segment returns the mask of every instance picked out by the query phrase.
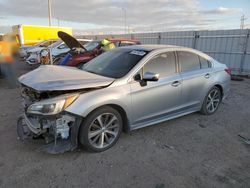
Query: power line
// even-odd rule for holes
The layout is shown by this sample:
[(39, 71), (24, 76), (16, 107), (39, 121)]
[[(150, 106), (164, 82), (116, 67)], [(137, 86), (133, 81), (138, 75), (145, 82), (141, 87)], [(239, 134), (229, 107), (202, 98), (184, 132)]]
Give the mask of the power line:
[(245, 27), (244, 23), (247, 18), (246, 19), (244, 13), (241, 17), (240, 22), (241, 22), (240, 27), (240, 29), (244, 29), (244, 25)]

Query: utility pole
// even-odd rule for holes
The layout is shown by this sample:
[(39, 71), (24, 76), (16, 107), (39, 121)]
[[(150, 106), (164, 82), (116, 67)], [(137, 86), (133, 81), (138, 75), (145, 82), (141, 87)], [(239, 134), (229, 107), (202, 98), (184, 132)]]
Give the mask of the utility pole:
[(49, 26), (51, 26), (51, 0), (48, 0), (48, 10), (49, 22)]
[(244, 29), (244, 22), (247, 18), (246, 19), (244, 13), (241, 17), (240, 22), (241, 20), (240, 29)]
[(122, 8), (124, 7), (120, 8), (124, 11), (124, 34), (126, 34), (127, 29), (127, 25), (126, 27), (127, 23), (127, 13), (126, 8)]
[[(51, 0), (48, 0), (48, 10), (49, 22), (49, 26), (53, 25), (51, 23), (51, 16), (52, 18), (51, 13)], [(47, 49), (49, 50), (49, 54), (50, 64), (53, 65), (53, 60), (51, 48)]]

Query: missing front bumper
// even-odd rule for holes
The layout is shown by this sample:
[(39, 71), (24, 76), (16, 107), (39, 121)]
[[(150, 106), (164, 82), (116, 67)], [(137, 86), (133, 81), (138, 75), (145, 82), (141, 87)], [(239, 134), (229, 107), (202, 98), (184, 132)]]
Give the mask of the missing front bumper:
[(44, 145), (38, 149), (52, 154), (63, 153), (67, 151), (72, 151), (77, 148), (78, 144), (78, 131), (82, 121), (82, 118), (69, 114), (65, 114), (55, 117), (51, 119), (47, 119), (43, 117), (36, 117), (37, 119), (35, 120), (27, 116), (27, 114), (23, 114), (18, 120), (17, 125), (17, 132), (19, 140), (25, 140), (35, 138), (41, 138), (45, 140), (45, 145)]

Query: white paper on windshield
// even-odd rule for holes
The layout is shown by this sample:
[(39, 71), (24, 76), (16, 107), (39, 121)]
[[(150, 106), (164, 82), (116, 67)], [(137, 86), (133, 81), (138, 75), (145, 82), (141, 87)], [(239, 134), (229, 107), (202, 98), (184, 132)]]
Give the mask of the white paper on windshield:
[(143, 56), (147, 53), (145, 51), (135, 50), (134, 50), (130, 52), (130, 54), (142, 56)]

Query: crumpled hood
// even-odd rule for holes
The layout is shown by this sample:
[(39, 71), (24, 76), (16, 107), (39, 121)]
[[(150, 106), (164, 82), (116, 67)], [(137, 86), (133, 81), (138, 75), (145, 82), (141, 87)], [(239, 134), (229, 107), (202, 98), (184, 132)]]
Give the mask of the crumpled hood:
[(84, 71), (76, 68), (60, 66), (50, 65), (43, 65), (38, 68), (26, 74), (19, 77), (19, 82), (38, 91), (56, 91), (71, 90), (75, 90), (89, 88), (104, 87), (109, 85), (115, 80), (112, 78), (105, 77)]

